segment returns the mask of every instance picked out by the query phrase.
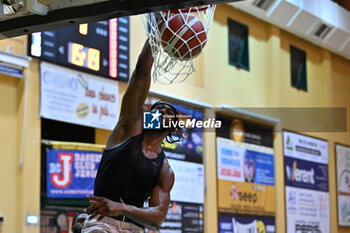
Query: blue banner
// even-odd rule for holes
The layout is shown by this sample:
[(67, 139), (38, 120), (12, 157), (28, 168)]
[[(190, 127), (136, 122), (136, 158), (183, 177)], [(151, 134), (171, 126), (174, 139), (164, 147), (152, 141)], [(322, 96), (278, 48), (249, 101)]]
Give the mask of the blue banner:
[(23, 76), (23, 72), (22, 68), (16, 68), (8, 65), (2, 64), (0, 64), (0, 73), (1, 73), (12, 76), (17, 77), (21, 77)]
[(259, 184), (272, 185), (276, 184), (275, 183), (274, 168), (274, 158), (272, 154), (269, 154), (256, 151), (246, 150), (244, 157), (244, 166), (243, 164), (244, 169), (248, 169), (248, 172), (243, 172), (248, 174), (250, 170), (253, 170), (254, 172), (252, 176), (252, 182)]
[(328, 165), (298, 159), (285, 156), (285, 185), (287, 186), (308, 189), (328, 192)]
[(84, 198), (88, 195), (93, 195), (94, 182), (101, 157), (102, 157), (102, 152), (98, 152), (75, 150), (56, 150), (52, 149), (47, 151), (47, 190), (47, 196), (51, 198)]

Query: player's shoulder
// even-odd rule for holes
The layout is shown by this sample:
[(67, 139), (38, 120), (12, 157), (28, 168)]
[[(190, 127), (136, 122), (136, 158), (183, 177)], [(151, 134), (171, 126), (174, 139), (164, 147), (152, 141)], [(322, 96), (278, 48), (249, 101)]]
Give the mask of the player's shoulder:
[(167, 158), (165, 157), (163, 161), (163, 163), (161, 171), (161, 175), (170, 179), (173, 179), (174, 177), (174, 171), (173, 171)]
[(163, 188), (164, 189), (169, 191), (172, 189), (175, 179), (175, 175), (167, 159), (168, 158), (164, 158), (162, 167), (160, 172), (159, 179), (159, 183)]

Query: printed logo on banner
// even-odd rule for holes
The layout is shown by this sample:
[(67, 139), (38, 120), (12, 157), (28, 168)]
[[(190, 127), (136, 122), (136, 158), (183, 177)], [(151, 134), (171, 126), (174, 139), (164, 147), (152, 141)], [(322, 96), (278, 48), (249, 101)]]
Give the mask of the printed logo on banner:
[(287, 200), (289, 205), (291, 206), (295, 206), (296, 204), (296, 192), (292, 191), (290, 192), (289, 193), (288, 200)]
[(322, 191), (328, 191), (328, 166), (324, 164), (314, 163), (285, 156), (285, 176), (286, 186), (304, 188)]
[(58, 162), (56, 163), (53, 162), (49, 163), (49, 170), (51, 183), (57, 188), (66, 188), (72, 181), (72, 171), (73, 153), (58, 153)]
[(291, 138), (288, 136), (287, 135), (286, 148), (287, 150), (291, 150), (292, 152), (293, 148), (293, 144)]
[(350, 197), (350, 171), (349, 169), (345, 169), (340, 173), (339, 178), (338, 186), (339, 194), (340, 195), (349, 195)]
[(231, 191), (230, 193), (232, 200), (238, 200), (239, 192), (238, 187), (237, 189), (236, 185), (232, 185), (231, 187)]
[(97, 170), (102, 154), (101, 152), (62, 150), (56, 150), (52, 149), (47, 151), (47, 196), (53, 198), (84, 198), (88, 195), (92, 195), (93, 193), (94, 180), (96, 176)]
[(275, 222), (273, 217), (267, 216), (251, 216), (234, 214), (219, 212), (219, 233), (275, 233)]
[(310, 232), (315, 233), (322, 233), (321, 229), (320, 231), (320, 227), (317, 223), (307, 222), (307, 223), (303, 221), (297, 221), (295, 225), (295, 231), (293, 232), (298, 233)]
[(292, 167), (287, 165), (286, 168), (287, 179), (293, 181), (305, 183), (310, 184), (315, 184), (314, 175), (314, 169), (312, 168), (309, 170), (298, 169), (297, 166), (297, 162), (295, 159)]
[(161, 119), (160, 121), (161, 112), (160, 114), (158, 109), (156, 112), (144, 112), (144, 119), (143, 128), (146, 129), (160, 129), (161, 127)]

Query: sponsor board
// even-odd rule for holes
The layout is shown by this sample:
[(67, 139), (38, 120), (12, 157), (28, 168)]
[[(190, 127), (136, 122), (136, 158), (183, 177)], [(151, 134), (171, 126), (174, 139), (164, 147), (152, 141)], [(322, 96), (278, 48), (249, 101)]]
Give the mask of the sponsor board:
[(88, 195), (93, 195), (94, 182), (99, 164), (102, 156), (102, 152), (98, 152), (75, 150), (62, 150), (48, 149), (46, 155), (46, 174), (47, 196), (51, 198), (84, 198)]
[(329, 200), (328, 161), (328, 143), (325, 141), (294, 133), (283, 131), (284, 149), (284, 158), (285, 192), (286, 209), (287, 233), (319, 232), (326, 233), (330, 232)]
[(217, 176), (218, 178), (217, 184), (218, 192), (218, 208), (219, 212), (233, 213), (238, 214), (248, 214), (256, 216), (274, 216), (276, 207), (275, 204), (275, 181), (274, 162), (273, 139), (272, 128), (265, 127), (258, 124), (228, 117), (217, 114), (216, 119), (221, 120), (223, 125), (222, 129), (216, 131)]
[(310, 162), (305, 160), (302, 160), (285, 156), (285, 170), (284, 168), (285, 176), (285, 184), (286, 186), (303, 188), (328, 192), (328, 168), (325, 164), (315, 163)]
[(350, 226), (350, 147), (337, 144), (335, 146), (336, 151), (337, 167), (337, 178), (338, 212), (338, 224), (341, 226)]
[(325, 141), (302, 135), (286, 131), (283, 132), (284, 148), (284, 155), (290, 157), (305, 160), (312, 162), (320, 163), (324, 164), (328, 164), (328, 143)]
[(296, 226), (302, 222), (309, 224), (313, 222), (313, 225), (317, 226), (320, 232), (329, 232), (329, 198), (328, 193), (320, 191), (316, 191), (304, 189), (290, 187), (286, 187), (286, 202), (287, 228), (288, 232), (303, 232), (301, 231), (296, 231)]
[(41, 71), (41, 93), (40, 116), (44, 118), (103, 129), (112, 130), (116, 124), (118, 119), (119, 103), (119, 98), (118, 83), (114, 82), (110, 80), (102, 79), (97, 76), (80, 72), (48, 63), (42, 62), (40, 66)]
[(163, 232), (164, 233), (200, 233), (204, 232), (204, 223), (203, 221), (204, 217), (203, 213), (204, 213), (202, 204), (194, 204), (190, 203), (176, 202), (172, 201), (170, 204), (167, 215), (165, 219), (160, 228), (159, 233)]
[(219, 212), (219, 233), (276, 233), (275, 225), (275, 221), (274, 217), (270, 216), (260, 216), (242, 215), (223, 213)]
[(269, 185), (274, 185), (275, 180), (274, 177), (274, 160), (272, 148), (265, 147), (246, 143), (238, 145), (231, 140), (219, 137), (217, 137), (217, 155), (218, 177), (219, 179), (243, 182), (248, 182)]
[(181, 161), (172, 159), (168, 159), (170, 165), (175, 175), (175, 182), (170, 194), (171, 200), (191, 203), (195, 203), (204, 204), (204, 168), (203, 164)]
[(275, 211), (275, 190), (274, 186), (255, 184), (251, 183), (235, 182), (224, 180), (218, 180), (218, 205), (219, 211), (226, 212), (246, 214), (267, 215), (274, 215)]

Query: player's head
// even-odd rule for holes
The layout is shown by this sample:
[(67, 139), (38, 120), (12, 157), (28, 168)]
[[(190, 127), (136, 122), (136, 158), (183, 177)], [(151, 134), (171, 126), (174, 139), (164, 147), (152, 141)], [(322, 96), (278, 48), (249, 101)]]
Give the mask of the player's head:
[(84, 225), (85, 220), (88, 218), (88, 215), (84, 213), (80, 213), (80, 214), (75, 215), (75, 217), (73, 221), (71, 229), (73, 233), (81, 233), (82, 228)]
[(169, 127), (169, 125), (172, 127), (168, 128), (163, 128), (158, 131), (163, 132), (168, 132), (166, 139), (169, 143), (174, 143), (180, 141), (184, 136), (184, 129), (180, 127), (178, 123), (179, 121), (179, 116), (178, 112), (174, 106), (163, 101), (158, 101), (151, 106), (150, 111), (155, 111), (160, 110), (158, 111), (162, 114), (161, 118), (163, 123), (163, 119), (164, 119)]

